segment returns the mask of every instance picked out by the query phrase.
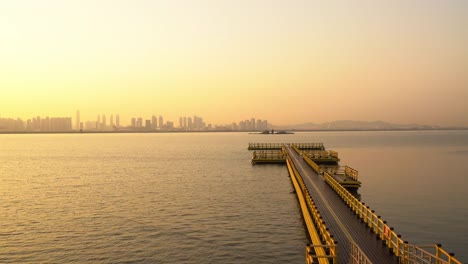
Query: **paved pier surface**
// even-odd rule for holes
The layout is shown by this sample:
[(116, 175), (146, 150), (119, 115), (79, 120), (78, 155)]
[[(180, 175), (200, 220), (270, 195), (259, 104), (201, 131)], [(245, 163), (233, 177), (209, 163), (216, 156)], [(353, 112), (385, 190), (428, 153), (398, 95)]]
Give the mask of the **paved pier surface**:
[(398, 263), (397, 257), (391, 253), (389, 248), (384, 245), (383, 241), (377, 238), (377, 235), (373, 233), (345, 203), (325, 181), (322, 176), (317, 174), (290, 146), (286, 147), (288, 153), (304, 181), (322, 217), (334, 238), (338, 243), (338, 263), (348, 263), (351, 251), (351, 242), (356, 243), (366, 255), (372, 263), (387, 264), (393, 264)]

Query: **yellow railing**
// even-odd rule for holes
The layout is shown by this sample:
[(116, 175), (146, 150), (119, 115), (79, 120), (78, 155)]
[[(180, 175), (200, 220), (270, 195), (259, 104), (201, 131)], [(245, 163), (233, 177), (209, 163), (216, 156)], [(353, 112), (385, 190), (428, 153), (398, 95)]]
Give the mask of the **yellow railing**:
[(279, 150), (275, 151), (274, 150), (270, 150), (268, 151), (254, 151), (253, 154), (253, 159), (285, 159), (286, 157), (285, 153), (284, 152)]
[(291, 145), (295, 146), (300, 149), (319, 149), (323, 150), (325, 149), (323, 143), (292, 143)]
[[(329, 259), (330, 259), (331, 256), (325, 256), (319, 255), (314, 253), (317, 248), (322, 248), (326, 250), (328, 250), (331, 248), (335, 248), (336, 246), (317, 245), (313, 245), (307, 244), (306, 247), (306, 264), (312, 264), (316, 263), (315, 259), (320, 261), (318, 262), (321, 263), (320, 260), (321, 259), (327, 259), (327, 262), (325, 263), (330, 263)], [(332, 260), (333, 262), (331, 263), (336, 264), (337, 262), (336, 260)]]
[(306, 155), (312, 158), (328, 158), (330, 156), (328, 151), (323, 150), (319, 150), (317, 151), (310, 151), (306, 152)]
[(287, 151), (286, 146), (285, 144), (282, 144), (282, 148), (281, 149), (282, 153), (286, 156), (288, 155)]
[[(304, 150), (303, 152), (302, 150), (302, 155), (305, 155), (310, 157), (311, 158), (321, 159), (334, 158), (338, 159), (338, 152), (330, 150), (329, 151), (323, 150)], [(299, 152), (298, 154), (300, 154)]]
[(292, 145), (292, 149), (296, 151), (297, 154), (302, 155), (302, 151), (294, 144)]
[(329, 150), (330, 157), (331, 156), (337, 158), (338, 158), (338, 152), (331, 150)]
[(248, 149), (251, 150), (268, 149), (281, 149), (283, 145), (283, 143), (249, 143)]
[(312, 150), (321, 151), (325, 150), (323, 143), (249, 143), (248, 148), (250, 150), (271, 149), (279, 149), (284, 145), (289, 145), (293, 147), (298, 153), (299, 155), (301, 149), (305, 149)]
[(362, 250), (356, 243), (352, 241), (351, 244), (351, 252), (350, 257), (349, 264), (372, 264), (372, 263), (365, 254)]
[[(324, 171), (324, 176), (326, 181), (332, 188), (345, 202), (355, 214), (359, 216), (378, 237), (385, 242), (386, 246), (390, 248), (393, 253), (406, 263), (420, 263), (422, 262), (409, 261), (416, 258), (417, 251), (422, 251), (421, 247), (410, 245), (405, 241), (401, 239), (401, 236), (396, 233), (393, 229), (372, 210), (362, 202), (360, 201), (334, 179), (331, 175)], [(452, 255), (448, 253), (440, 247), (437, 246), (434, 256), (434, 262), (428, 262), (426, 263), (443, 264), (452, 263), (457, 264), (461, 264), (461, 262), (455, 259)], [(417, 249), (412, 251), (409, 249)]]
[(306, 263), (313, 263), (313, 259), (317, 259), (319, 263), (323, 264), (330, 263), (329, 259), (333, 263), (337, 263), (337, 249), (336, 244), (332, 236), (329, 232), (325, 224), (322, 220), (319, 212), (313, 201), (307, 188), (305, 185), (303, 180), (290, 158), (288, 158), (287, 163), (288, 171), (290, 175), (298, 197), (305, 222), (309, 232), (310, 237), (312, 241), (312, 245), (307, 245), (306, 250), (307, 250), (306, 259)]
[(303, 158), (306, 163), (318, 174), (319, 174), (319, 175), (323, 173), (323, 167), (322, 167), (318, 165), (314, 162), (307, 156), (304, 155)]
[(349, 177), (356, 181), (358, 181), (358, 171), (348, 166), (345, 166), (345, 174)]
[(416, 246), (408, 244), (405, 244), (403, 248), (403, 253), (400, 257), (400, 263), (409, 264), (417, 263), (440, 264), (460, 264), (461, 262), (456, 259), (453, 254), (449, 253), (442, 249), (441, 245)]

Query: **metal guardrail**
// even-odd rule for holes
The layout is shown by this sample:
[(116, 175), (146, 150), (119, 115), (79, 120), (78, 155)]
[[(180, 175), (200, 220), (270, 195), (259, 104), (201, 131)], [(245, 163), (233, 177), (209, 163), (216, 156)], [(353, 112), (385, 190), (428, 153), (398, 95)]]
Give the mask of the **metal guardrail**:
[(338, 152), (331, 150), (303, 150), (301, 151), (303, 156), (307, 156), (313, 159), (338, 159)]
[[(298, 194), (298, 199), (300, 196), (300, 202), (304, 202), (303, 209), (303, 215), (306, 210), (304, 217), (313, 245), (306, 245), (306, 263), (315, 263), (313, 259), (317, 259), (319, 263), (330, 263), (329, 260), (333, 263), (337, 263), (337, 248), (336, 243), (333, 238), (321, 217), (319, 212), (301, 176), (295, 167), (291, 159), (288, 157), (287, 162), (288, 170), (294, 185)], [(320, 234), (320, 238), (316, 236)]]
[(298, 149), (293, 146), (293, 148), (298, 154), (302, 156), (304, 160), (317, 174), (321, 175), (325, 172), (328, 172), (330, 174), (343, 174), (348, 177), (357, 182), (358, 180), (358, 172), (350, 167), (346, 166), (345, 167), (333, 165), (332, 166), (328, 165), (327, 166), (321, 165), (316, 164), (312, 159), (329, 158), (334, 158), (338, 159), (338, 152), (332, 150), (326, 151), (317, 150), (309, 151), (302, 151)]
[(248, 150), (260, 150), (277, 149), (281, 149), (284, 144), (282, 143), (249, 143), (248, 148)]
[(283, 152), (279, 150), (275, 151), (276, 150), (269, 150), (265, 151), (254, 151), (253, 154), (253, 159), (285, 159), (287, 155)]
[(438, 246), (435, 247), (435, 253), (430, 257), (431, 262), (423, 259), (429, 255), (421, 253), (425, 250), (420, 247), (408, 244), (408, 242), (403, 240), (387, 223), (364, 203), (360, 201), (334, 179), (331, 175), (324, 171), (324, 176), (326, 181), (332, 188), (345, 202), (355, 214), (359, 216), (380, 239), (385, 241), (385, 243), (397, 257), (399, 257), (401, 263), (409, 264), (416, 263), (441, 264), (463, 264), (458, 260), (455, 257)]
[(316, 164), (314, 161), (307, 156), (303, 156), (304, 161), (318, 174), (321, 175), (325, 172), (327, 172), (330, 174), (336, 174), (342, 172), (340, 173), (344, 174), (344, 167), (336, 166), (325, 166)]
[(351, 178), (356, 181), (358, 181), (358, 171), (348, 166), (345, 166), (344, 172), (346, 175), (347, 176)]
[(303, 155), (307, 155), (308, 157), (312, 158), (321, 159), (331, 158), (335, 157), (331, 155), (330, 151), (322, 150), (313, 150), (311, 151), (305, 151), (304, 150)]
[(307, 152), (304, 152), (298, 148), (294, 145), (292, 145), (292, 149), (298, 154), (301, 155), (306, 162), (307, 163), (309, 164), (314, 171), (320, 175), (323, 173), (325, 167), (317, 165), (313, 160), (306, 155), (303, 154)]
[(355, 242), (351, 242), (351, 252), (349, 262), (349, 264), (372, 264), (372, 263), (362, 250)]
[(292, 144), (291, 147), (294, 151), (296, 151), (297, 154), (302, 155), (302, 151), (294, 144)]
[(423, 264), (421, 263), (428, 264), (457, 264), (462, 263), (455, 259), (454, 254), (446, 252), (440, 245), (417, 246), (408, 244), (406, 244), (403, 249), (403, 253), (400, 257), (399, 262), (405, 264)]
[(288, 145), (295, 146), (300, 149), (306, 149), (325, 150), (323, 143), (249, 143), (248, 148), (250, 150), (271, 149), (280, 149), (284, 145)]
[(323, 143), (293, 143), (290, 145), (295, 146), (299, 149), (312, 149), (325, 150)]
[[(328, 264), (330, 263), (329, 260), (332, 256), (326, 256), (312, 253), (318, 248), (319, 248), (327, 250), (336, 246), (317, 245), (313, 245), (307, 244), (306, 247), (306, 264), (313, 264), (317, 262), (313, 260), (318, 260), (319, 263), (321, 263), (321, 260), (326, 260)], [(332, 260), (333, 262), (331, 263), (335, 264), (338, 263), (334, 260)]]
[(318, 174), (321, 175), (323, 173), (324, 169), (324, 167), (318, 165), (308, 157), (307, 156), (303, 156), (304, 161)]
[(338, 158), (338, 152), (331, 150), (329, 150), (329, 155), (333, 157)]

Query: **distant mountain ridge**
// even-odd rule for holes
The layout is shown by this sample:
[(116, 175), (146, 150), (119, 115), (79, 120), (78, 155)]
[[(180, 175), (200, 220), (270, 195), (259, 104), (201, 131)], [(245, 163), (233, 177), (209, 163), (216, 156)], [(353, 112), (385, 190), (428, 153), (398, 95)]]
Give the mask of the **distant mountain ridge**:
[(443, 127), (437, 126), (426, 125), (412, 124), (395, 124), (383, 121), (364, 121), (342, 120), (337, 120), (337, 121), (321, 123), (312, 123), (312, 122), (301, 124), (286, 126), (273, 126), (274, 129), (297, 130), (410, 130), (433, 129), (440, 129)]

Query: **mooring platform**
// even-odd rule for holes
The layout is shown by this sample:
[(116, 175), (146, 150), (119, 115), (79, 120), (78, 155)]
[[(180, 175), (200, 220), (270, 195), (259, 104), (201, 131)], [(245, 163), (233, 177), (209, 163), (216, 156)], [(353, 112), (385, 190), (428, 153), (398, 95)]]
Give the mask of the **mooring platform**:
[[(324, 162), (320, 162), (321, 157), (338, 158), (338, 153), (330, 151), (326, 153), (322, 143), (273, 143), (249, 143), (249, 149), (275, 150), (275, 152), (255, 152), (251, 163), (285, 163), (289, 173), (300, 207), (310, 241), (306, 246), (306, 264), (318, 263), (322, 264), (335, 263), (374, 263), (378, 264), (395, 263), (462, 264), (455, 257), (453, 253), (449, 253), (439, 245), (419, 246), (410, 244), (405, 240), (374, 211), (367, 206), (353, 192), (362, 185), (358, 178), (358, 171), (348, 166), (338, 166), (338, 160)], [(261, 162), (271, 160), (276, 162)]]

